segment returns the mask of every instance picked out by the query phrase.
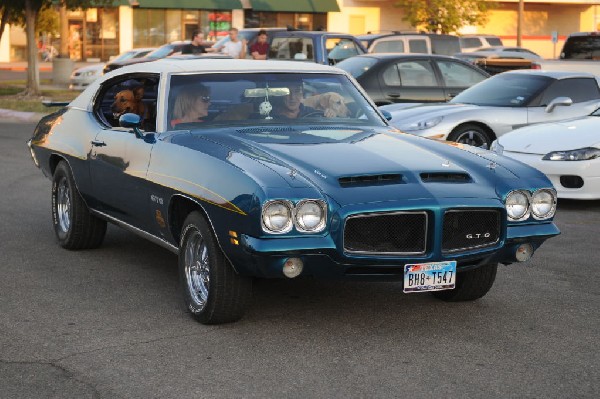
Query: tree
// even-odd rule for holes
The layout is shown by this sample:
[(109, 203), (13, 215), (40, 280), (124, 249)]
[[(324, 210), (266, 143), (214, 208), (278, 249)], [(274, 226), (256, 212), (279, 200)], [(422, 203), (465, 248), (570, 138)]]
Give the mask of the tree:
[(496, 5), (492, 2), (484, 0), (400, 0), (395, 3), (395, 7), (400, 7), (405, 11), (406, 15), (403, 19), (410, 22), (413, 26), (424, 29), (429, 32), (444, 33), (456, 32), (461, 28), (468, 25), (482, 24), (487, 22), (488, 14), (489, 10)]
[(23, 17), (21, 12), (22, 6), (22, 2), (15, 0), (3, 0), (0, 6), (0, 41), (1, 39), (5, 28), (8, 24), (12, 24), (14, 23), (19, 24), (23, 24)]

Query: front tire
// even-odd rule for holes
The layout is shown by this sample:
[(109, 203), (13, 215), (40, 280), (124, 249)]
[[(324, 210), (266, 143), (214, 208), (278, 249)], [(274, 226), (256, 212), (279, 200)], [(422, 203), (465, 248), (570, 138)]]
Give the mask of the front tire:
[(497, 271), (497, 263), (485, 265), (471, 270), (458, 273), (456, 277), (456, 285), (454, 289), (450, 290), (436, 291), (431, 293), (437, 298), (449, 302), (472, 301), (480, 298), (486, 295), (494, 284)]
[(466, 124), (456, 128), (448, 137), (447, 140), (482, 148), (489, 149), (493, 141), (492, 135), (484, 128), (475, 124)]
[(198, 212), (192, 212), (185, 220), (182, 231), (179, 258), (179, 274), (185, 305), (187, 309), (198, 322), (205, 324), (217, 324), (237, 321), (242, 318), (250, 301), (252, 286), (252, 279), (237, 274), (220, 249), (213, 233), (205, 218)]
[(52, 181), (52, 215), (54, 230), (60, 245), (64, 248), (72, 250), (96, 248), (101, 245), (105, 235), (107, 226), (106, 222), (92, 215), (76, 187), (72, 173), (66, 161), (60, 161), (55, 170)]

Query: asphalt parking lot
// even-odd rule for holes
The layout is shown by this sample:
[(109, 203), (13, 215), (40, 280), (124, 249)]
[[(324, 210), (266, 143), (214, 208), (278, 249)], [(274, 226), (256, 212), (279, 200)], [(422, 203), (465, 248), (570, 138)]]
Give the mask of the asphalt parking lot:
[(563, 234), (545, 244), (528, 265), (501, 267), (494, 287), (484, 299), (471, 303), (445, 304), (426, 294), (403, 295), (397, 283), (320, 282), (311, 280), (261, 281), (256, 284), (252, 309), (240, 323), (209, 327), (196, 323), (182, 308), (178, 287), (175, 255), (116, 227), (110, 227), (103, 246), (97, 250), (69, 252), (56, 245), (50, 217), (50, 183), (32, 163), (25, 144), (35, 126), (0, 123), (0, 326), (0, 398), (86, 398), (323, 397), (572, 398), (600, 396), (600, 262), (600, 201), (587, 202), (561, 201), (556, 221)]

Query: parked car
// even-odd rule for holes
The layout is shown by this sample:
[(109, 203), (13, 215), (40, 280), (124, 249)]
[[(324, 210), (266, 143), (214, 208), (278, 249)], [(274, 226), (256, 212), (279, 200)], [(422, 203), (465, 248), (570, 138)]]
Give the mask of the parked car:
[(499, 154), (515, 159), (536, 168), (542, 172), (550, 179), (557, 191), (559, 198), (580, 199), (600, 199), (600, 110), (597, 110), (589, 116), (559, 122), (545, 123), (526, 127), (512, 131), (502, 136), (492, 145), (492, 149)]
[(353, 57), (345, 60), (336, 65), (353, 76), (377, 105), (384, 105), (399, 102), (444, 102), (454, 97), (467, 88), (489, 77), (487, 73), (467, 62), (444, 56), (417, 54), (368, 54)]
[(559, 60), (536, 60), (532, 65), (533, 68), (551, 71), (571, 71), (592, 73), (596, 75), (600, 75), (600, 34), (597, 32), (578, 32), (568, 36), (563, 46)]
[(402, 131), (433, 139), (446, 140), (487, 148), (496, 138), (509, 131), (531, 124), (561, 120), (587, 115), (600, 106), (600, 91), (597, 78), (593, 75), (582, 73), (552, 72), (529, 70), (518, 70), (496, 75), (475, 85), (456, 96), (450, 102), (441, 104), (418, 104), (407, 107), (403, 104), (386, 105), (381, 108), (392, 114), (391, 123)]
[(492, 35), (475, 35), (463, 35), (459, 37), (460, 45), (462, 52), (467, 52), (476, 51), (482, 47), (503, 46), (503, 42), (498, 36)]
[(376, 32), (370, 31), (365, 34), (356, 35), (356, 37), (367, 50), (375, 40), (382, 37), (394, 35), (399, 34), (405, 34), (418, 35), (419, 31), (415, 30), (407, 31), (397, 31), (386, 30), (382, 31), (374, 31)]
[(368, 53), (412, 53), (429, 54), (446, 55), (450, 56), (461, 51), (459, 40), (457, 36), (450, 35), (425, 33), (405, 33), (383, 34), (376, 38), (372, 39), (368, 49)]
[(470, 52), (463, 52), (455, 54), (453, 56), (472, 62), (474, 62), (479, 59), (486, 58), (500, 58), (521, 59), (525, 59), (533, 61), (542, 59), (542, 57), (532, 51), (525, 48), (519, 47), (495, 46), (491, 47), (480, 48)]
[(360, 42), (353, 35), (318, 31), (278, 31), (270, 34), (271, 42), (268, 58), (272, 60), (290, 60), (312, 62), (322, 64), (334, 65), (339, 62), (347, 58), (357, 55), (365, 53), (366, 51)]
[(114, 60), (106, 64), (103, 70), (105, 74), (113, 70), (129, 65), (155, 61), (181, 52), (183, 46), (190, 43), (189, 39), (188, 41), (178, 41), (167, 44), (155, 49), (144, 56), (143, 57), (131, 58), (123, 60)]
[[(52, 181), (52, 219), (58, 243), (69, 250), (101, 246), (108, 220), (179, 254), (179, 274), (186, 307), (200, 323), (218, 323), (239, 320), (250, 301), (252, 277), (289, 278), (301, 277), (403, 280), (403, 292), (431, 292), (444, 301), (478, 300), (492, 288), (498, 264), (527, 261), (545, 240), (560, 233), (553, 221), (556, 195), (549, 180), (540, 172), (520, 163), (471, 146), (460, 148), (396, 132), (365, 96), (348, 74), (338, 69), (311, 63), (210, 59), (202, 60), (165, 60), (121, 68), (93, 83), (67, 107), (39, 121), (29, 145), (34, 162)], [(135, 90), (156, 107), (155, 128), (144, 129), (146, 117), (123, 110), (122, 90)], [(189, 123), (174, 123), (190, 95), (199, 96)]]
[[(69, 89), (74, 90), (83, 90), (93, 81), (103, 74), (105, 64), (96, 64), (83, 67), (77, 69), (72, 72), (70, 79)], [(112, 60), (111, 62), (121, 62), (130, 59), (139, 58), (143, 57), (155, 49), (156, 48), (138, 48), (122, 53)]]

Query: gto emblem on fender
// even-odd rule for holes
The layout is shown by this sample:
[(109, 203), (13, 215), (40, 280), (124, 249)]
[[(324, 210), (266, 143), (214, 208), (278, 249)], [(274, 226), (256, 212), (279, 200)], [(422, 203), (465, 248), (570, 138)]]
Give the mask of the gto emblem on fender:
[(466, 237), (468, 239), (475, 239), (484, 238), (488, 238), (492, 235), (489, 233), (476, 233), (474, 234), (467, 234)]
[(153, 194), (150, 197), (151, 201), (158, 204), (163, 205), (164, 201), (162, 200), (164, 199)]

